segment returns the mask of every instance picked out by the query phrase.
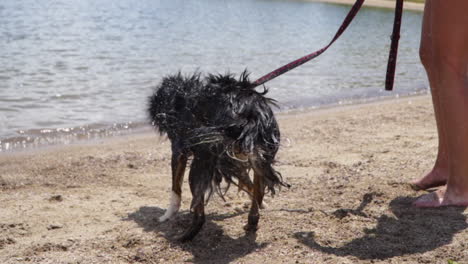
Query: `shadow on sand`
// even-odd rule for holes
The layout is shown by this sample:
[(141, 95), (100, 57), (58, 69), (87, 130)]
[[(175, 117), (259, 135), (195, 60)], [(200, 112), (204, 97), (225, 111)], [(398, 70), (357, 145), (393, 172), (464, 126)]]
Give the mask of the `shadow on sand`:
[[(125, 220), (135, 222), (143, 228), (147, 232), (153, 232), (161, 234), (168, 240), (172, 247), (176, 247), (189, 252), (194, 256), (189, 262), (198, 263), (229, 263), (267, 245), (266, 243), (261, 244), (255, 243), (256, 235), (253, 233), (247, 233), (243, 236), (238, 238), (233, 238), (224, 234), (223, 228), (212, 221), (219, 221), (245, 214), (244, 212), (239, 213), (221, 214), (208, 214), (203, 228), (198, 235), (194, 238), (193, 242), (183, 243), (178, 242), (176, 238), (180, 235), (189, 227), (192, 218), (190, 213), (186, 212), (181, 212), (172, 220), (161, 223), (157, 222), (158, 217), (162, 216), (165, 210), (158, 207), (140, 207), (136, 212), (129, 214)], [(246, 219), (242, 219), (245, 220), (240, 225), (246, 224)]]
[[(378, 223), (375, 228), (365, 230), (366, 235), (355, 239), (339, 247), (325, 246), (317, 242), (313, 232), (298, 232), (294, 234), (297, 240), (312, 249), (338, 256), (354, 256), (360, 259), (386, 259), (407, 254), (423, 253), (451, 243), (454, 235), (468, 227), (466, 215), (463, 215), (465, 208), (457, 207), (453, 207), (433, 209), (418, 209), (411, 206), (415, 198), (405, 197), (399, 197), (390, 202), (390, 209), (396, 217), (384, 215), (377, 218)], [(358, 209), (340, 209), (332, 213), (338, 217), (344, 217), (349, 214), (366, 216), (363, 212), (364, 207), (372, 201), (372, 194), (366, 194)]]

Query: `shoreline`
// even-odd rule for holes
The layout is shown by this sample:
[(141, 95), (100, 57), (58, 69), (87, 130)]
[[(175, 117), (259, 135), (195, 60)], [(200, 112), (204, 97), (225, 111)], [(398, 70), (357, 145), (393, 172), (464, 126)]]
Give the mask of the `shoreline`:
[[(77, 149), (81, 149), (89, 147), (94, 148), (104, 145), (124, 144), (128, 141), (132, 141), (144, 139), (152, 138), (170, 145), (169, 141), (165, 135), (161, 136), (151, 125), (141, 126), (135, 130), (122, 131), (118, 133), (88, 138), (81, 138), (65, 143), (46, 143), (42, 145), (19, 148), (4, 151), (0, 151), (0, 158), (16, 157), (24, 157), (63, 152), (72, 152)], [(371, 98), (361, 101), (355, 101), (342, 103), (336, 103), (314, 107), (297, 108), (275, 113), (278, 122), (285, 121), (286, 122), (297, 119), (303, 119), (310, 116), (317, 117), (333, 115), (338, 114), (342, 114), (349, 111), (377, 108), (379, 106), (388, 106), (394, 104), (401, 104), (406, 102), (419, 101), (426, 101), (432, 103), (430, 94), (426, 93), (421, 94), (407, 95), (399, 97), (393, 97)]]
[[(65, 133), (63, 128), (53, 129), (44, 129), (53, 132), (51, 134), (39, 135), (35, 137), (24, 135), (13, 137), (0, 138), (0, 156), (10, 154), (32, 152), (39, 152), (43, 150), (47, 150), (61, 148), (65, 148), (69, 146), (85, 144), (85, 145), (94, 144), (98, 142), (104, 142), (115, 139), (124, 138), (141, 135), (156, 134), (155, 130), (150, 125), (143, 122), (127, 122), (126, 125), (131, 124), (132, 128), (117, 130), (114, 129), (114, 125), (109, 127), (113, 129), (109, 131), (104, 129), (88, 131), (89, 135), (81, 133), (74, 136), (72, 134), (80, 130), (80, 128), (69, 128), (69, 133)], [(354, 108), (362, 106), (385, 103), (395, 101), (404, 100), (410, 98), (416, 98), (428, 96), (428, 93), (418, 93), (399, 96), (388, 96), (365, 98), (347, 101), (342, 101), (316, 106), (293, 108), (281, 110), (275, 113), (278, 118), (286, 118), (291, 115), (316, 112), (321, 113), (328, 111), (338, 111), (339, 109)], [(40, 143), (45, 139), (49, 142)], [(30, 141), (24, 141), (27, 137)], [(34, 129), (35, 131), (40, 129)], [(57, 134), (55, 137), (53, 134)]]
[[(385, 0), (366, 0), (363, 5), (369, 7), (389, 8), (394, 9), (395, 7), (395, 1)], [(404, 1), (404, 10), (418, 11), (421, 12), (424, 10), (424, 4), (422, 3), (416, 3), (412, 2)], [(352, 5), (355, 3), (355, 0), (307, 0), (305, 1), (322, 2), (335, 4)]]

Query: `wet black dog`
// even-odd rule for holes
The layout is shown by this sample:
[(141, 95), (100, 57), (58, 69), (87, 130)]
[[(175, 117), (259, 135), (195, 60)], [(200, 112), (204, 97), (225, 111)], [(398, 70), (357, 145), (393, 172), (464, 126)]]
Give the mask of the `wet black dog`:
[[(189, 184), (193, 196), (191, 207), (193, 218), (191, 226), (181, 237), (181, 241), (191, 240), (201, 229), (205, 221), (204, 208), (206, 201), (214, 191), (222, 195), (220, 184), (223, 180), (228, 184), (234, 184), (251, 194), (252, 203), (245, 229), (249, 231), (256, 231), (259, 218), (259, 211), (265, 192), (270, 191), (273, 195), (277, 186), (288, 186), (283, 181), (280, 173), (273, 169), (272, 164), (280, 144), (280, 131), (272, 110), (270, 106), (274, 105), (274, 100), (265, 97), (266, 90), (261, 93), (254, 90), (245, 71), (237, 80), (231, 74), (202, 77), (198, 73), (191, 76), (176, 75), (165, 77), (149, 99), (149, 113), (153, 124), (162, 134), (166, 133), (171, 142), (172, 152), (172, 191), (171, 204), (165, 213), (159, 220), (164, 221), (172, 217), (179, 209), (181, 201), (181, 187), (188, 158), (193, 155), (189, 175)], [(253, 184), (248, 174), (253, 170)]]

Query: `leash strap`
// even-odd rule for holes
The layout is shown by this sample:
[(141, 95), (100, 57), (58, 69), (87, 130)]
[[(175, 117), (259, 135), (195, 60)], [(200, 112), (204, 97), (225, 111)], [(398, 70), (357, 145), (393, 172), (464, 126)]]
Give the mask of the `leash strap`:
[[(357, 0), (349, 12), (331, 42), (327, 46), (308, 55), (302, 57), (275, 70), (258, 79), (252, 83), (252, 87), (256, 87), (265, 83), (307, 62), (317, 57), (327, 50), (341, 35), (346, 29), (352, 21), (362, 6), (365, 0)], [(395, 71), (398, 44), (401, 21), (403, 2), (403, 0), (397, 0), (395, 15), (394, 27), (392, 37), (392, 42), (387, 70), (386, 83), (386, 90), (392, 90), (393, 86)]]
[(400, 36), (400, 32), (403, 9), (403, 0), (396, 0), (395, 14), (393, 30), (391, 38), (391, 46), (389, 55), (385, 85), (385, 90), (392, 91), (394, 83), (396, 64), (398, 51), (398, 47)]
[(280, 75), (285, 73), (313, 59), (320, 55), (330, 47), (341, 35), (345, 30), (360, 9), (362, 5), (365, 0), (357, 0), (351, 9), (337, 32), (332, 40), (328, 45), (321, 49), (310, 54), (300, 58), (273, 71), (253, 82), (253, 87), (255, 87), (264, 84), (264, 83), (273, 79)]

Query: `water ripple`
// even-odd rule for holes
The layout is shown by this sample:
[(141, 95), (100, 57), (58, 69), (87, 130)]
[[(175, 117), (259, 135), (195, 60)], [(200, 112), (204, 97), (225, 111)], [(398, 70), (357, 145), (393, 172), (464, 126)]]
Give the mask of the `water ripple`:
[[(238, 73), (248, 67), (254, 80), (276, 68), (326, 45), (350, 7), (320, 3), (296, 1), (234, 0), (219, 1), (156, 0), (122, 1), (105, 0), (99, 1), (83, 0), (30, 1), (1, 0), (0, 31), (0, 140), (19, 136), (24, 141), (24, 132), (34, 143), (35, 137), (54, 141), (51, 137), (63, 135), (54, 130), (66, 127), (73, 128), (101, 124), (100, 130), (114, 129), (113, 124), (125, 124), (145, 120), (146, 97), (163, 76), (180, 70), (185, 73), (195, 71), (219, 73), (231, 72)], [(376, 9), (363, 9), (343, 37), (323, 56), (268, 83), (271, 97), (278, 99), (284, 108), (316, 106), (350, 100), (381, 96), (393, 16), (391, 11)], [(408, 12), (404, 17), (395, 89), (402, 95), (428, 88), (424, 72), (419, 62), (418, 51), (421, 22), (421, 13)], [(53, 133), (34, 133), (32, 129), (43, 129), (47, 126)]]

